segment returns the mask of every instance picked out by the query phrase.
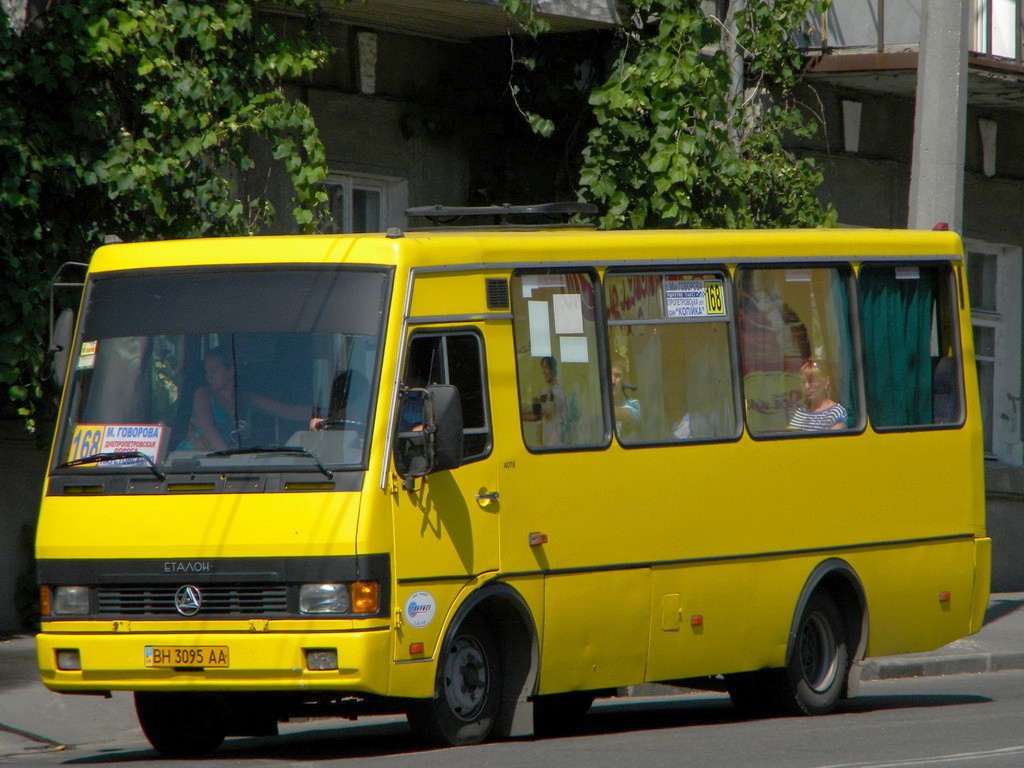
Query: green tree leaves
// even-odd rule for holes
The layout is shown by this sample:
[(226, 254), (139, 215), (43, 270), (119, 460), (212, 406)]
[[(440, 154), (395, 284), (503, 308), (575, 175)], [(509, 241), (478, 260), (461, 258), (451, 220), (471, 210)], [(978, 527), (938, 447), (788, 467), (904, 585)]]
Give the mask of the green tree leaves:
[(259, 136), (282, 163), (293, 187), (293, 215), (301, 229), (311, 230), (326, 199), (320, 183), (326, 176), (326, 156), (309, 109), (285, 95), (284, 80), (303, 77), (326, 61), (327, 50), (319, 35), (319, 4), (314, 0), (276, 2), (296, 9), (285, 36), (264, 9), (264, 0), (165, 0), (78, 0), (34, 5), (39, 11), (19, 34), (0, 10), (0, 230), (4, 234), (0, 251), (0, 385), (30, 425), (46, 394), (37, 374), (44, 360), (49, 277), (66, 260), (85, 261), (107, 234), (130, 240), (248, 233), (262, 228), (275, 213), (263, 195), (246, 195), (240, 182), (253, 166), (253, 141)]
[(810, 135), (816, 128), (799, 110), (792, 97), (803, 61), (790, 36), (810, 11), (824, 9), (816, 0), (747, 1), (738, 17), (736, 47), (744, 57), (744, 88), (734, 89), (726, 20), (708, 16), (696, 0), (632, 0), (636, 28), (630, 33), (608, 80), (590, 93), (596, 124), (589, 134), (580, 178), (581, 196), (606, 211), (599, 222), (604, 228), (813, 226), (834, 224), (836, 214), (829, 205), (823, 208), (814, 194), (822, 178), (813, 162), (795, 157), (783, 144), (785, 135)]

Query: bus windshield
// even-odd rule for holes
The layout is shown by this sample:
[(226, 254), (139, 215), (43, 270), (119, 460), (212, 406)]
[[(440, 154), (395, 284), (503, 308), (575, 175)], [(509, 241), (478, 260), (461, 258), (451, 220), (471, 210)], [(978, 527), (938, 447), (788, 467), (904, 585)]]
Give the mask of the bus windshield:
[(383, 270), (247, 268), (227, 271), (222, 268), (153, 273), (137, 272), (95, 276), (87, 290), (78, 339), (70, 359), (68, 389), (53, 461), (56, 470), (95, 472), (149, 469), (158, 474), (229, 469), (328, 472), (327, 467), (365, 468), (374, 389), (377, 378), (389, 275)]

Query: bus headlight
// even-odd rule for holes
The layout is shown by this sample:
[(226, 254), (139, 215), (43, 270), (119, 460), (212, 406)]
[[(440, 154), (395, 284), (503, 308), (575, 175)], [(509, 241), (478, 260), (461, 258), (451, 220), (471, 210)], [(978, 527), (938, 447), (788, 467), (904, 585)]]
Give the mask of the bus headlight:
[(82, 586), (59, 586), (54, 588), (51, 607), (53, 615), (84, 615), (89, 613), (89, 588)]
[(299, 607), (301, 613), (319, 614), (324, 613), (345, 613), (349, 611), (350, 605), (348, 590), (345, 584), (305, 584), (300, 586)]

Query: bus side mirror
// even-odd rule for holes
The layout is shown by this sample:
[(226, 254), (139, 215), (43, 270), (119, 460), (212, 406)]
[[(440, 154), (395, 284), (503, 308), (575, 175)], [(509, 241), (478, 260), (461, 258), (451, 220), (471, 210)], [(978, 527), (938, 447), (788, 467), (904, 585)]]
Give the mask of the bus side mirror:
[(80, 271), (83, 275), (88, 268), (88, 264), (79, 262), (65, 262), (58, 269), (49, 285), (49, 348), (47, 352), (50, 365), (49, 373), (59, 391), (63, 388), (71, 355), (71, 345), (73, 341), (75, 318), (74, 310), (67, 306), (57, 314), (57, 289), (74, 289), (79, 292), (84, 286), (84, 279), (68, 282), (65, 276), (67, 272)]
[(49, 350), (52, 355), (52, 375), (54, 383), (58, 390), (62, 389), (65, 383), (70, 354), (70, 347), (73, 342), (73, 337), (75, 318), (73, 310), (65, 307), (55, 319)]
[(429, 421), (433, 423), (433, 439), (427, 442), (432, 445), (432, 472), (457, 468), (462, 464), (463, 450), (463, 418), (460, 396), (457, 387), (450, 385), (434, 385), (427, 388), (428, 392), (426, 413)]
[(399, 430), (396, 437), (394, 454), (396, 470), (402, 478), (407, 480), (428, 475), (434, 472), (457, 468), (462, 463), (463, 447), (463, 422), (460, 397), (457, 388), (452, 385), (432, 385), (424, 388), (408, 388), (403, 391), (398, 420)]

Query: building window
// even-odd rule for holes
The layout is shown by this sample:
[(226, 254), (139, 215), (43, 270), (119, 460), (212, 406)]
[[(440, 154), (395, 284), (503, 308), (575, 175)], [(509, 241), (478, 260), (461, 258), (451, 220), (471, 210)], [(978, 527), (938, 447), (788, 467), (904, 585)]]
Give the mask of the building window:
[(1020, 247), (995, 245), (976, 241), (964, 241), (967, 252), (967, 274), (972, 313), (972, 322), (986, 456), (1016, 465), (1022, 464), (1021, 417), (1020, 411), (1021, 321), (1020, 291), (1022, 251)]
[(979, 53), (1011, 59), (1018, 58), (1018, 20), (1019, 9), (1017, 0), (977, 0), (973, 4), (972, 17), (974, 25), (974, 50)]
[(350, 233), (381, 232), (386, 230), (388, 221), (389, 189), (391, 183), (387, 180), (368, 177), (341, 175), (331, 175), (325, 183), (328, 194), (328, 214), (321, 227), (322, 231), (329, 233)]

